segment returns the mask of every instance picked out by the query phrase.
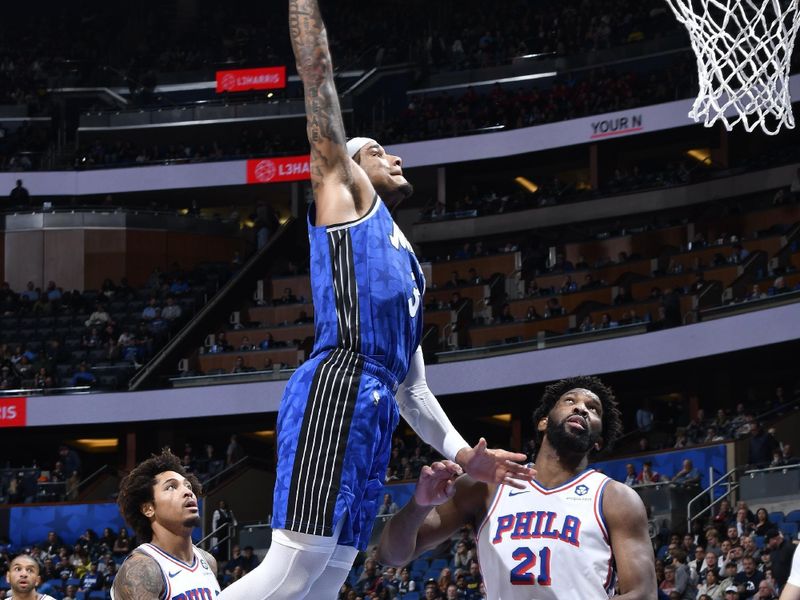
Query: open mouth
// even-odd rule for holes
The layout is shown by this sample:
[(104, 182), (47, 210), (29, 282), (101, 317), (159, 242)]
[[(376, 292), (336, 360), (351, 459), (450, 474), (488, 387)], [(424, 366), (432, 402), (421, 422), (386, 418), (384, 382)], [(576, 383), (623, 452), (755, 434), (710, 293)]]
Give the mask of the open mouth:
[(567, 424), (571, 425), (574, 428), (584, 431), (587, 429), (588, 425), (586, 421), (583, 417), (577, 415), (573, 415), (567, 419)]
[(185, 501), (184, 508), (190, 508), (197, 509), (197, 502), (194, 500), (190, 500), (186, 502)]

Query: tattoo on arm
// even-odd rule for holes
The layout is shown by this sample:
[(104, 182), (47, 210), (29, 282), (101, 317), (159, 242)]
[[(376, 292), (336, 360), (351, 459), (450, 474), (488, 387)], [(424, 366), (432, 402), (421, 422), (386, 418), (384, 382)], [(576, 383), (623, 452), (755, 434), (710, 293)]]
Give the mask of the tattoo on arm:
[(114, 596), (116, 600), (159, 600), (164, 590), (163, 583), (163, 576), (159, 567), (155, 560), (138, 552), (134, 552), (124, 563), (115, 578), (113, 585)]
[[(315, 188), (321, 183), (322, 178), (343, 163), (347, 157), (345, 149), (346, 140), (341, 110), (333, 79), (332, 64), (326, 31), (317, 0), (289, 0), (289, 18), (290, 34), (299, 73), (304, 85), (307, 120), (307, 133), (311, 148), (311, 169), (312, 181)], [(342, 170), (346, 180), (349, 168)]]

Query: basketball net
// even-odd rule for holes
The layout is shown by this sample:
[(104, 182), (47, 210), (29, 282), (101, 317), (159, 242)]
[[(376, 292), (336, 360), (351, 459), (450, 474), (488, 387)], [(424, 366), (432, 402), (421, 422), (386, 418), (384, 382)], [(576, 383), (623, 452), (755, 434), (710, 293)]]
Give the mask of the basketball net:
[(795, 122), (792, 112), (789, 82), (791, 56), (799, 23), (798, 0), (666, 0), (678, 19), (688, 30), (697, 60), (699, 80), (699, 93), (688, 116), (710, 128), (719, 119), (729, 131), (740, 122), (749, 133), (759, 126), (766, 134), (776, 135), (782, 127), (795, 128)]

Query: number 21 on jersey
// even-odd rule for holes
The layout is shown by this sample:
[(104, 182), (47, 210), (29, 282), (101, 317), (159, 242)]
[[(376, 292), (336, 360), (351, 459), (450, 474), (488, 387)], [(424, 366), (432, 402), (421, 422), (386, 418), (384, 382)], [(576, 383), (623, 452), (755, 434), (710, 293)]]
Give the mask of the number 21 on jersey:
[(532, 585), (551, 586), (550, 569), (550, 561), (551, 553), (550, 548), (546, 547), (541, 548), (538, 553), (538, 567), (539, 573), (537, 577), (532, 571), (537, 565), (537, 555), (528, 547), (523, 546), (516, 548), (512, 554), (513, 559), (520, 562), (510, 571), (510, 581), (512, 585)]

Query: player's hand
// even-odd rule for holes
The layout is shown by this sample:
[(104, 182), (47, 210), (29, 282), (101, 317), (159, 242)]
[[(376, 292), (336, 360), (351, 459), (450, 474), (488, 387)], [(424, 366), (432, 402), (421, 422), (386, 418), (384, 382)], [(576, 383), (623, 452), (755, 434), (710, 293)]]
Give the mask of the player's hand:
[(524, 489), (529, 482), (535, 477), (535, 470), (517, 463), (528, 459), (525, 454), (509, 452), (501, 449), (488, 449), (486, 439), (482, 437), (474, 448), (461, 448), (456, 457), (457, 461), (468, 475), (477, 480), (492, 484), (505, 484), (518, 489)]
[(463, 472), (460, 466), (450, 460), (436, 461), (431, 465), (422, 467), (414, 495), (414, 501), (421, 507), (435, 506), (444, 503), (455, 494), (454, 479)]

